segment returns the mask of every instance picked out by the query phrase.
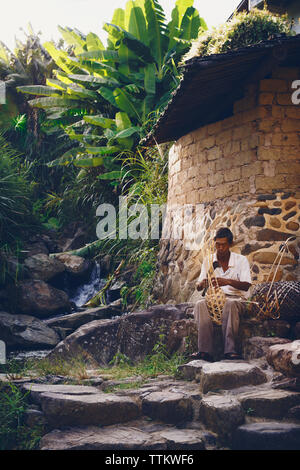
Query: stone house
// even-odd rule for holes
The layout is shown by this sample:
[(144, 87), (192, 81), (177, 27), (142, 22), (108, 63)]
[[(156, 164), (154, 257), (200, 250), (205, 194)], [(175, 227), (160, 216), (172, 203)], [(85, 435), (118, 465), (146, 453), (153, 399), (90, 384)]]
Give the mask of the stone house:
[[(299, 254), (300, 246), (300, 34), (293, 37), (280, 36), (274, 39), (226, 53), (191, 59), (185, 63), (183, 77), (171, 100), (143, 144), (150, 145), (174, 141), (169, 153), (169, 180), (167, 209), (162, 237), (160, 241), (159, 270), (155, 290), (156, 299), (163, 302), (183, 302), (196, 300), (195, 284), (200, 272), (203, 255), (202, 248), (207, 232), (213, 233), (219, 226), (228, 226), (233, 232), (235, 239), (234, 251), (247, 255), (250, 262), (254, 282), (264, 282), (276, 273), (275, 280), (300, 280)], [(288, 250), (284, 254), (279, 265), (272, 266), (283, 242), (287, 240)]]

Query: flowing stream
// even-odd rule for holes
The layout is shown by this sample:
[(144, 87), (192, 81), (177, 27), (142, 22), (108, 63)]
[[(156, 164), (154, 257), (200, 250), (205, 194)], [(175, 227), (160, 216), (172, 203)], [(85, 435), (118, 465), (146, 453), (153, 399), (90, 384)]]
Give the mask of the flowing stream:
[(81, 307), (97, 293), (104, 286), (106, 281), (99, 276), (101, 276), (100, 265), (96, 262), (91, 273), (90, 278), (87, 282), (78, 286), (72, 286), (72, 281), (68, 279), (66, 281), (66, 285), (63, 290), (69, 295), (70, 301), (74, 303), (77, 307)]

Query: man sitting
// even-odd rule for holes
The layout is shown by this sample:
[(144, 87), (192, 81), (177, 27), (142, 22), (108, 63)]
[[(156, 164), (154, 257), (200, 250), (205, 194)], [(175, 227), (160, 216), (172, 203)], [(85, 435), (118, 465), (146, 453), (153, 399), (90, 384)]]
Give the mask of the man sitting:
[[(245, 305), (245, 301), (248, 297), (248, 291), (251, 285), (251, 278), (249, 262), (245, 256), (231, 252), (230, 248), (233, 242), (233, 233), (227, 228), (220, 228), (217, 232), (214, 238), (216, 251), (213, 258), (214, 276), (212, 282), (214, 286), (218, 285), (222, 289), (226, 296), (226, 301), (222, 313), (222, 331), (224, 342), (224, 357), (227, 359), (242, 359), (236, 351), (235, 340), (238, 332), (239, 324), (239, 315), (243, 310)], [(198, 329), (198, 352), (192, 355), (192, 359), (201, 359), (213, 361), (213, 325), (205, 299), (203, 296), (203, 300), (197, 302), (194, 309), (194, 316)], [(207, 275), (208, 265), (208, 260), (204, 259), (200, 275), (196, 286), (197, 290), (207, 289), (208, 285)]]

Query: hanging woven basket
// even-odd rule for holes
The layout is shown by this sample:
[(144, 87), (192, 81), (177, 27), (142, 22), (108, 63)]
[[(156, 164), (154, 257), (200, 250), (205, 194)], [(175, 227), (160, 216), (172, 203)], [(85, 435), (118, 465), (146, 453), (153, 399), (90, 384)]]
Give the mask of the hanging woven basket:
[(258, 316), (263, 316), (272, 318), (291, 319), (300, 319), (300, 281), (280, 281), (272, 283), (270, 282), (261, 283), (254, 286), (251, 298), (251, 311)]
[(220, 287), (213, 287), (211, 286), (207, 291), (205, 297), (206, 302), (210, 316), (213, 322), (219, 325), (223, 324), (222, 323), (222, 311), (226, 301), (226, 297), (223, 291)]

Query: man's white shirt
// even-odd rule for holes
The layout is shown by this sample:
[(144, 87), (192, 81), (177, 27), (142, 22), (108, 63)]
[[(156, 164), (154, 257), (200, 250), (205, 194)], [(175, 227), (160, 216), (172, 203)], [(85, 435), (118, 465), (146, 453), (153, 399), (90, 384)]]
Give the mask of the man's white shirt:
[[(244, 282), (252, 283), (249, 263), (248, 259), (244, 256), (230, 251), (230, 256), (228, 265), (228, 269), (224, 272), (221, 266), (214, 269), (214, 276), (217, 278), (223, 278), (236, 280)], [(245, 299), (249, 298), (250, 292), (250, 288), (248, 291), (244, 291), (236, 289), (232, 286), (227, 285), (225, 286), (220, 286), (226, 295), (232, 296), (232, 295), (241, 297)], [(200, 275), (198, 281), (199, 282), (207, 278), (208, 260), (204, 258)], [(213, 262), (217, 261), (217, 257), (216, 252), (213, 256)]]

